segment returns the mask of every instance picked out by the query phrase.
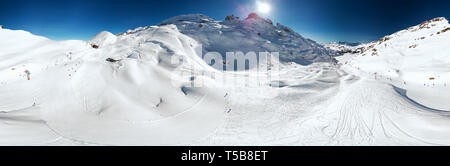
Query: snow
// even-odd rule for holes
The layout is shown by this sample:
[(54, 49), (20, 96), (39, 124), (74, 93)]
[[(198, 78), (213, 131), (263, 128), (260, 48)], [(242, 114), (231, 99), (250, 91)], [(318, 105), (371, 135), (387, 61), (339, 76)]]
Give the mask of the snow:
[[(0, 145), (258, 145), (450, 145), (449, 92), (447, 83), (449, 79), (448, 41), (450, 33), (442, 31), (450, 26), (447, 20), (439, 18), (386, 37), (382, 40), (350, 48), (352, 52), (336, 58), (339, 64), (330, 63), (334, 52), (309, 39), (305, 39), (287, 27), (280, 24), (274, 25), (268, 20), (255, 15), (243, 20), (231, 16), (225, 21), (216, 21), (204, 15), (183, 15), (166, 20), (161, 25), (136, 28), (118, 36), (105, 31), (98, 34), (89, 41), (54, 41), (19, 30), (0, 29)], [(282, 62), (271, 60), (271, 64), (279, 65), (280, 69), (271, 71), (280, 76), (264, 79), (265, 73), (253, 68), (248, 71), (220, 71), (208, 65), (201, 57), (201, 47), (208, 51), (234, 51), (241, 47), (245, 51), (279, 51)], [(31, 80), (27, 80), (25, 71), (30, 71)], [(334, 51), (341, 51), (343, 47), (336, 47)], [(243, 86), (251, 84), (259, 86)]]
[(361, 45), (360, 43), (356, 43), (338, 42), (332, 42), (334, 43), (329, 43), (324, 45), (324, 47), (337, 52), (342, 55), (342, 54), (355, 52), (359, 45)]
[(372, 75), (384, 80), (408, 91), (408, 97), (418, 102), (440, 110), (450, 110), (450, 104), (447, 102), (450, 98), (450, 92), (447, 85), (450, 81), (450, 60), (448, 56), (450, 53), (449, 46), (450, 33), (441, 32), (450, 26), (445, 18), (437, 18), (385, 37), (386, 41), (382, 40), (363, 45), (365, 52), (356, 54), (349, 54), (340, 58), (341, 63), (346, 63), (345, 67), (356, 69)]
[[(201, 88), (191, 88), (188, 93), (183, 93), (182, 87), (190, 83), (189, 79), (172, 81), (171, 77), (175, 68), (183, 69), (182, 66), (171, 66), (171, 60), (175, 57), (186, 60), (183, 65), (201, 70), (213, 70), (196, 55), (194, 50), (198, 43), (186, 36), (179, 33), (175, 26), (168, 25), (148, 29), (124, 36), (117, 37), (108, 32), (102, 32), (88, 42), (100, 45), (98, 49), (92, 48), (87, 42), (77, 41), (56, 42), (19, 31), (8, 30), (0, 32), (2, 36), (21, 34), (25, 39), (9, 43), (20, 46), (37, 45), (37, 48), (19, 49), (12, 49), (0, 55), (3, 59), (1, 65), (9, 68), (2, 68), (1, 72), (8, 75), (1, 75), (0, 80), (5, 83), (0, 88), (2, 93), (0, 107), (4, 114), (17, 110), (33, 113), (38, 111), (39, 119), (42, 123), (35, 124), (40, 127), (48, 126), (47, 130), (48, 136), (54, 140), (60, 137), (83, 142), (108, 145), (171, 144), (196, 138), (200, 135), (213, 131), (222, 118), (225, 107), (224, 92), (207, 87)], [(31, 73), (31, 80), (27, 81), (21, 73), (26, 67)], [(22, 61), (27, 62), (23, 68), (15, 67), (15, 71), (10, 69), (18, 63), (22, 66)], [(107, 57), (119, 60), (115, 63), (106, 61)], [(25, 119), (26, 125), (34, 124), (34, 120)], [(199, 79), (211, 79), (199, 75)], [(15, 118), (3, 118), (7, 122)], [(129, 56), (133, 54), (140, 54), (137, 56)]]
[(246, 19), (241, 20), (233, 15), (229, 16), (223, 21), (215, 21), (211, 18), (200, 14), (186, 15), (177, 16), (164, 21), (159, 25), (173, 24), (177, 26), (180, 32), (190, 37), (203, 44), (204, 51), (207, 52), (213, 51), (218, 52), (224, 56), (228, 52), (241, 51), (245, 53), (250, 51), (259, 52), (280, 52), (280, 60), (287, 62), (294, 62), (305, 65), (315, 62), (327, 62), (331, 61), (332, 52), (314, 41), (304, 38), (293, 30), (281, 24), (273, 25), (272, 21), (261, 17), (252, 12)]
[(99, 33), (93, 38), (90, 41), (90, 43), (101, 47), (111, 44), (115, 43), (117, 39), (117, 37), (111, 33), (106, 31), (102, 31), (104, 32)]

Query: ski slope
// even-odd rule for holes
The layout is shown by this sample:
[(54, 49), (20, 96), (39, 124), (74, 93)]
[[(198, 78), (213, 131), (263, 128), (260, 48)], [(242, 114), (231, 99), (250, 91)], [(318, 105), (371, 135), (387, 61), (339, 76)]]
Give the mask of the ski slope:
[[(197, 88), (186, 87), (192, 82), (187, 78), (172, 79), (175, 69), (181, 70), (185, 65), (187, 70), (194, 68), (198, 70), (214, 70), (195, 54), (194, 48), (198, 45), (195, 41), (179, 33), (175, 26), (150, 27), (144, 31), (118, 37), (107, 32), (101, 33), (88, 42), (76, 41), (55, 42), (21, 31), (1, 30), (0, 38), (4, 39), (10, 36), (23, 36), (23, 40), (17, 39), (15, 43), (10, 41), (1, 44), (10, 49), (0, 55), (2, 59), (2, 66), (0, 80), (2, 80), (0, 105), (2, 121), (2, 135), (6, 143), (16, 144), (17, 139), (27, 139), (23, 142), (19, 140), (18, 145), (52, 143), (63, 139), (77, 142), (104, 145), (159, 145), (172, 144), (193, 139), (214, 130), (224, 116), (225, 107), (224, 92), (207, 87)], [(185, 59), (184, 63), (177, 66), (172, 65), (172, 58)], [(31, 80), (27, 80), (23, 73), (24, 69), (31, 72)], [(200, 75), (196, 80), (202, 80), (215, 84), (209, 78)], [(17, 132), (15, 123), (20, 124), (16, 127), (23, 130)], [(109, 58), (116, 60), (116, 62), (105, 61)], [(97, 50), (92, 45), (99, 45)], [(39, 132), (33, 130), (44, 130)]]
[(450, 30), (450, 26), (445, 18), (437, 18), (384, 37), (378, 41), (366, 44), (360, 48), (361, 53), (353, 54), (349, 54), (346, 56), (340, 57), (340, 61), (345, 64), (344, 68), (350, 68), (362, 72), (371, 77), (390, 83), (399, 88), (406, 90), (410, 99), (429, 107), (443, 111), (450, 111), (450, 92), (447, 84), (450, 82), (450, 61), (449, 57), (450, 53), (449, 46), (450, 33), (446, 30)]
[[(175, 17), (158, 26), (141, 27), (122, 34), (114, 35), (106, 31), (98, 34), (89, 41), (54, 41), (19, 30), (0, 29), (0, 145), (258, 145), (423, 145), (450, 145), (450, 123), (448, 101), (448, 53), (449, 32), (442, 32), (449, 26), (445, 19), (439, 18), (394, 34), (379, 41), (362, 45), (359, 52), (338, 57), (339, 65), (318, 59), (330, 59), (330, 54), (313, 55), (316, 60), (306, 64), (288, 60), (277, 62), (280, 66), (279, 76), (259, 83), (257, 87), (235, 86), (259, 81), (262, 73), (248, 72), (219, 71), (208, 65), (201, 57), (201, 44), (206, 44), (207, 49), (220, 47), (226, 49), (213, 35), (219, 26), (228, 26), (224, 38), (252, 32), (243, 29), (249, 19), (262, 20), (254, 16), (243, 21), (230, 16), (225, 22), (218, 22), (196, 15)], [(196, 31), (191, 28), (180, 28), (181, 24), (170, 24), (182, 17), (186, 26), (195, 25), (198, 29), (198, 21), (204, 23), (203, 27), (218, 26), (206, 30)], [(247, 42), (255, 41), (276, 40), (275, 37), (265, 39), (257, 34), (251, 34), (256, 38), (248, 38)], [(264, 20), (255, 25), (264, 25), (269, 27), (268, 31), (277, 30)], [(196, 87), (188, 86), (199, 82), (208, 85)], [(201, 34), (208, 38), (196, 39), (193, 34)], [(271, 47), (284, 47), (272, 42)], [(287, 48), (280, 51), (295, 50), (299, 48)], [(234, 81), (222, 81), (221, 78)], [(274, 81), (280, 86), (273, 86)]]

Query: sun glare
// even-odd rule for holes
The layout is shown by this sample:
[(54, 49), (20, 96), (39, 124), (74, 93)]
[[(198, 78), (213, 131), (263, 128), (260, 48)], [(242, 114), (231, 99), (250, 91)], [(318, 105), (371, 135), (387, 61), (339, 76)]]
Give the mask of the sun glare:
[(267, 14), (271, 11), (271, 7), (269, 3), (260, 1), (257, 1), (256, 3), (257, 11), (262, 14)]

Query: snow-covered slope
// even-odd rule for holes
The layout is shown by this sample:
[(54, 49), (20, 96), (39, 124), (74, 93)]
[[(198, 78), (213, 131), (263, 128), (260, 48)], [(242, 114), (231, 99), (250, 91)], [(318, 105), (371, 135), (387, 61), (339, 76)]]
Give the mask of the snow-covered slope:
[(206, 52), (212, 51), (221, 53), (224, 56), (226, 52), (241, 51), (245, 53), (250, 51), (259, 52), (279, 52), (281, 61), (294, 62), (305, 65), (315, 62), (331, 62), (331, 56), (335, 54), (314, 41), (303, 37), (289, 28), (278, 23), (274, 26), (271, 20), (262, 18), (255, 13), (251, 13), (247, 18), (242, 20), (233, 15), (227, 16), (224, 21), (215, 21), (211, 18), (201, 14), (177, 16), (164, 21), (159, 25), (173, 24), (177, 26), (181, 33), (188, 35), (202, 44)]
[[(436, 19), (389, 36), (379, 41), (363, 45), (357, 50), (362, 52), (338, 57), (341, 65), (329, 63), (326, 55), (314, 53), (323, 48), (284, 29), (282, 25), (274, 26), (269, 21), (253, 15), (243, 21), (231, 16), (221, 23), (200, 15), (185, 15), (167, 20), (168, 25), (141, 27), (116, 36), (103, 31), (89, 41), (54, 41), (22, 31), (0, 29), (0, 145), (259, 145), (450, 145), (450, 119), (447, 105), (449, 89), (444, 81), (448, 79), (448, 23), (444, 18)], [(304, 59), (298, 65), (295, 54), (291, 62), (279, 63), (278, 77), (260, 79), (268, 73), (259, 73), (254, 71), (224, 72), (213, 69), (199, 57), (201, 44), (208, 49), (223, 49), (219, 51), (236, 51), (239, 45), (233, 42), (241, 42), (243, 48), (252, 51), (263, 43), (261, 50), (297, 51)], [(245, 85), (258, 82), (254, 88)], [(303, 66), (314, 61), (324, 61)], [(197, 83), (204, 83), (197, 88)]]
[(440, 110), (445, 110), (450, 111), (450, 88), (448, 84), (450, 84), (450, 26), (448, 22), (445, 18), (437, 18), (384, 37), (377, 41), (362, 45), (358, 50), (362, 53), (348, 54), (339, 58), (342, 64), (357, 70), (361, 70), (375, 78), (385, 80), (408, 91), (408, 97), (421, 104)]
[(98, 33), (95, 37), (90, 40), (89, 43), (92, 45), (96, 45), (100, 47), (102, 47), (111, 44), (115, 43), (117, 39), (117, 37), (113, 34), (109, 32), (105, 31)]
[[(88, 42), (78, 41), (56, 42), (24, 32), (4, 29), (0, 30), (1, 61), (0, 66), (0, 117), (6, 123), (21, 123), (18, 128), (0, 125), (2, 138), (8, 138), (10, 144), (41, 144), (62, 139), (75, 140), (81, 142), (111, 145), (155, 145), (174, 144), (183, 141), (196, 139), (214, 130), (221, 121), (225, 107), (224, 91), (207, 87), (193, 88), (189, 86), (194, 81), (203, 81), (213, 86), (215, 81), (211, 78), (193, 73), (187, 76), (176, 73), (181, 70), (188, 72), (194, 69), (201, 72), (215, 71), (196, 55), (195, 49), (199, 44), (194, 40), (178, 32), (176, 26), (169, 25), (157, 27), (149, 27), (144, 30), (123, 36), (115, 36), (107, 32), (101, 32)], [(28, 132), (24, 126), (31, 126), (41, 132)], [(173, 60), (183, 60), (182, 64), (174, 64)], [(27, 71), (31, 79), (27, 81)]]

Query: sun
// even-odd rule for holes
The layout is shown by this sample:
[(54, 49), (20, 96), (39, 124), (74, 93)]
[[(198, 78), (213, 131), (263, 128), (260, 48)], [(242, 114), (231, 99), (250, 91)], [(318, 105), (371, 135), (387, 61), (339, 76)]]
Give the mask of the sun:
[(261, 1), (256, 1), (256, 7), (258, 12), (262, 14), (268, 14), (271, 10), (271, 5), (269, 3)]

